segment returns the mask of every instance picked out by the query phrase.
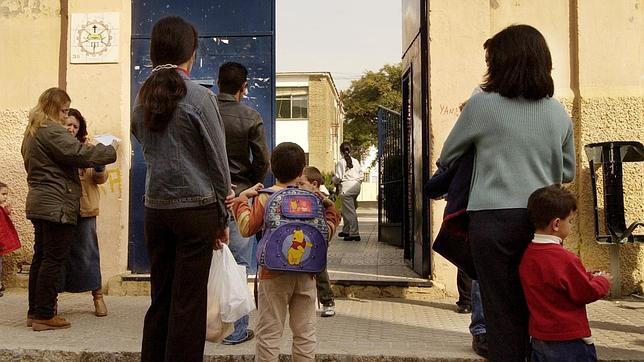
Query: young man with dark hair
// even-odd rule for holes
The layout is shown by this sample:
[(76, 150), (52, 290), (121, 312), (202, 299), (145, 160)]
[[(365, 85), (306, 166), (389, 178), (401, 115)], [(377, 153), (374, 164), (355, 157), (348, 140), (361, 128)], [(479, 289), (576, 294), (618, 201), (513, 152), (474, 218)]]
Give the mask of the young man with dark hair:
[[(236, 194), (262, 181), (266, 174), (268, 167), (268, 147), (266, 143), (262, 118), (257, 111), (240, 102), (247, 89), (247, 70), (242, 64), (231, 62), (220, 65), (218, 77), (219, 94), (217, 96), (219, 109), (224, 125), (226, 136), (226, 147), (232, 185), (236, 185)], [(248, 272), (255, 272), (250, 268), (252, 258), (253, 238), (245, 238), (241, 236), (234, 220), (230, 220), (230, 241), (229, 246), (238, 264), (246, 267)], [(253, 338), (254, 332), (248, 328), (249, 318), (247, 314), (235, 323), (235, 329), (232, 334), (224, 339), (222, 343), (230, 345), (241, 343)]]
[(535, 228), (534, 238), (524, 253), (519, 268), (520, 279), (529, 309), (529, 331), (532, 341), (532, 361), (596, 361), (597, 358), (586, 313), (585, 305), (604, 297), (609, 291), (612, 278), (609, 273), (599, 272), (587, 272), (578, 256), (562, 247), (563, 241), (570, 233), (573, 214), (578, 209), (574, 195), (559, 185), (553, 185), (538, 189), (528, 198), (528, 215)]
[[(289, 323), (293, 334), (292, 357), (294, 361), (315, 361), (316, 338), (315, 333), (315, 305), (316, 287), (313, 273), (276, 271), (260, 267), (258, 274), (259, 281), (258, 290), (258, 310), (256, 360), (263, 361), (277, 361), (279, 357), (281, 341), (287, 310), (289, 315)], [(274, 192), (290, 187), (296, 187), (305, 166), (305, 154), (301, 147), (294, 143), (284, 142), (275, 147), (271, 156), (271, 169), (278, 183), (269, 189)], [(241, 193), (234, 203), (233, 210), (237, 224), (242, 235), (251, 236), (262, 230), (269, 194), (257, 192), (264, 186), (258, 184)], [(332, 201), (324, 199), (322, 203), (325, 209), (325, 219), (329, 230), (327, 234), (331, 237), (340, 221), (340, 216)], [(252, 206), (249, 206), (249, 201), (252, 197)], [(278, 212), (272, 209), (267, 212)]]

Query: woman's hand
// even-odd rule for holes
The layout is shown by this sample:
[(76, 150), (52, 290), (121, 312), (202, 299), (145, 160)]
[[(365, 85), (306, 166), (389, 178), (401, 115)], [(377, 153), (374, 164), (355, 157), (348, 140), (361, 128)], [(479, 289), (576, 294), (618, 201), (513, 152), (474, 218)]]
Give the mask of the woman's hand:
[(213, 249), (216, 250), (222, 249), (224, 245), (228, 245), (229, 241), (229, 228), (227, 225), (225, 228), (220, 231), (218, 235), (217, 234), (213, 243)]
[(230, 193), (226, 196), (225, 201), (225, 205), (227, 209), (232, 210), (232, 207), (235, 201), (235, 195), (234, 188), (237, 186), (231, 184), (231, 188)]

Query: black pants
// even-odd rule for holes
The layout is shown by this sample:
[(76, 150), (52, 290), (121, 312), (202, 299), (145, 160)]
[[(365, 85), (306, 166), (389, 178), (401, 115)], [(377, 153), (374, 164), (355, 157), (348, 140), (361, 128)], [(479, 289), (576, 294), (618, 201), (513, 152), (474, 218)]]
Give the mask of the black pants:
[(29, 305), (28, 314), (37, 319), (51, 319), (54, 315), (54, 309), (57, 302), (57, 285), (63, 267), (67, 260), (74, 235), (75, 226), (66, 224), (33, 219), (35, 241), (34, 246), (34, 252), (30, 268), (29, 283)]
[(151, 304), (145, 316), (141, 357), (141, 361), (202, 361), (205, 342), (207, 301), (207, 285), (212, 253), (212, 247), (216, 233), (223, 227), (216, 221), (221, 219), (215, 206), (209, 205), (205, 207), (166, 210), (145, 208), (144, 225), (145, 240), (151, 264)]
[(525, 361), (529, 350), (528, 319), (528, 311), (519, 277), (518, 268), (522, 256), (533, 235), (533, 229), (527, 215), (527, 209), (506, 209), (470, 212), (469, 234), (474, 262), (480, 285), (487, 329), (487, 337), (490, 361), (497, 362)]
[(455, 303), (459, 306), (467, 306), (472, 307), (472, 279), (464, 272), (459, 269), (457, 275), (457, 286), (459, 297), (458, 301)]

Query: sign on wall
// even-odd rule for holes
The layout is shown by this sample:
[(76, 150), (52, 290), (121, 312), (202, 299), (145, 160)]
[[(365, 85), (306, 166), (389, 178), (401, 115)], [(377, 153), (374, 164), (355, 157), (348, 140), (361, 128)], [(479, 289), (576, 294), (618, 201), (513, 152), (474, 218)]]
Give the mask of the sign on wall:
[(71, 63), (117, 63), (119, 56), (119, 13), (113, 12), (106, 13), (73, 13), (71, 17)]

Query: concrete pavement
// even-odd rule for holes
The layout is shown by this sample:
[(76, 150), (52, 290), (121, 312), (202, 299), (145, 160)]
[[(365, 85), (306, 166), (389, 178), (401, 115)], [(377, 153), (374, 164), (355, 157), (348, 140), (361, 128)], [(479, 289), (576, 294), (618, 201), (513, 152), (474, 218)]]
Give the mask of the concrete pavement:
[[(422, 301), (403, 299), (337, 299), (337, 316), (330, 318), (318, 318), (318, 336), (317, 361), (481, 361), (470, 349), (471, 338), (467, 329), (470, 316), (454, 313), (454, 299), (442, 299)], [(27, 297), (25, 289), (11, 289), (0, 300), (0, 361), (137, 361), (139, 357), (143, 319), (150, 297), (127, 297), (105, 296), (110, 315), (98, 319), (92, 313), (91, 294), (62, 294), (59, 303), (59, 313), (72, 322), (72, 328), (64, 330), (35, 332), (25, 325)], [(626, 299), (618, 302), (604, 300), (591, 304), (588, 309), (600, 361), (644, 361), (644, 300)], [(255, 342), (251, 341), (234, 347), (206, 342), (205, 361), (251, 361), (253, 357)], [(282, 344), (283, 359), (289, 360), (291, 332), (286, 328)], [(251, 329), (256, 318), (251, 315)]]

